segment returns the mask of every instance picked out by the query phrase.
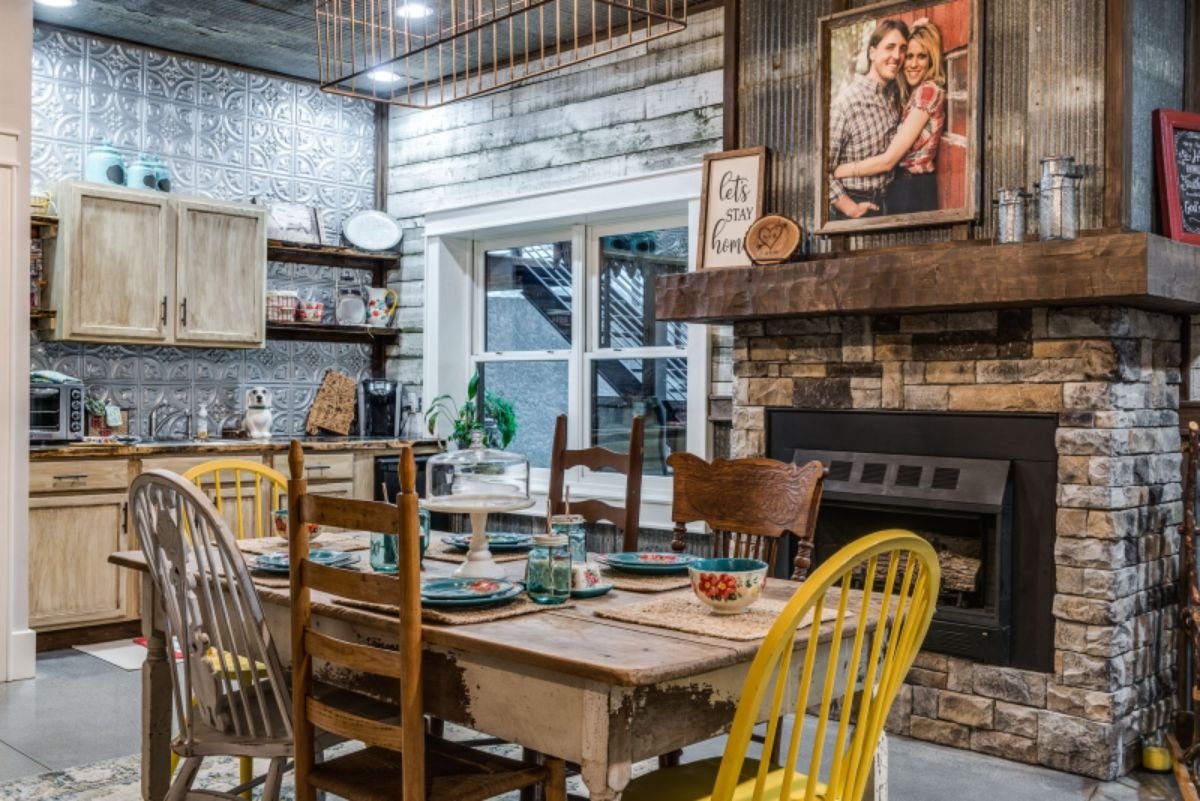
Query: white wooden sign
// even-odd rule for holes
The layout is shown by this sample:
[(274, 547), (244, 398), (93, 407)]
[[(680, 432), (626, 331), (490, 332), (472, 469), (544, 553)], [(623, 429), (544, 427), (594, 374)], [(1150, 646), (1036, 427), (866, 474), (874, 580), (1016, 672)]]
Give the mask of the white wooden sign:
[(705, 155), (704, 160), (700, 222), (702, 239), (697, 260), (697, 269), (705, 269), (750, 266), (752, 263), (745, 249), (745, 238), (750, 226), (762, 215), (762, 201), (766, 164), (766, 147), (759, 147)]

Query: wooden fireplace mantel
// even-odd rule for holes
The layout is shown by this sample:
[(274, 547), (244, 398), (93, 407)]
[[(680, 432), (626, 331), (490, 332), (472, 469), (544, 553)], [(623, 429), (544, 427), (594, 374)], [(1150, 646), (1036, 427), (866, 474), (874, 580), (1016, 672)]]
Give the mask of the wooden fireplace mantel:
[(719, 269), (659, 277), (655, 288), (658, 320), (718, 323), (770, 318), (846, 314), (915, 313), (1007, 307), (1120, 304), (1148, 310), (1185, 314), (1200, 313), (1200, 248), (1142, 232), (1094, 232), (1072, 241), (995, 245), (988, 241), (947, 243), (836, 254), (809, 261), (747, 268)]

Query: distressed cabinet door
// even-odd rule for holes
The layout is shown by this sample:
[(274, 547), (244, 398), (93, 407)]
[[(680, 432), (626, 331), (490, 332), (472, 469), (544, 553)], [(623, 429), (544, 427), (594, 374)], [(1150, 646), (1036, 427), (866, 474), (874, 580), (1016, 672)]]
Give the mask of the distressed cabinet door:
[(167, 195), (150, 191), (125, 189), (81, 182), (60, 182), (56, 197), (60, 212), (59, 237), (53, 245), (54, 270), (50, 280), (51, 300), (59, 315), (56, 337), (73, 340), (160, 343), (169, 339), (167, 315), (174, 256), (171, 247), (173, 224)]
[(127, 572), (107, 562), (110, 553), (125, 549), (125, 493), (107, 493), (94, 495), (53, 495), (31, 497), (29, 504), (29, 623), (36, 631), (123, 620), (131, 614), (130, 599), (126, 588)]
[(187, 199), (176, 200), (177, 230), (175, 340), (183, 345), (260, 346), (265, 342), (266, 233), (265, 210), (261, 207)]

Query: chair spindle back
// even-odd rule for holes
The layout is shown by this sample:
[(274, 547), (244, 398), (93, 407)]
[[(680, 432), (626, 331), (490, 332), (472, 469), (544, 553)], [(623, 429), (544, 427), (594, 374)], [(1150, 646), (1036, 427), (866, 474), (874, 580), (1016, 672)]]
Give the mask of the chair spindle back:
[(284, 476), (277, 471), (263, 464), (241, 459), (218, 459), (195, 466), (184, 473), (183, 477), (202, 490), (213, 503), (219, 513), (230, 525), (239, 540), (249, 537), (261, 538), (272, 534), (272, 512), (286, 507), (287, 482)]

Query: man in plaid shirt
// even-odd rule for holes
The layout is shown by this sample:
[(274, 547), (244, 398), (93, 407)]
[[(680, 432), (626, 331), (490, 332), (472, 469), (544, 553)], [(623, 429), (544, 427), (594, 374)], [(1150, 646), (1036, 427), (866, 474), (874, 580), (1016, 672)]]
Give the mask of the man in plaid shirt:
[(887, 214), (883, 196), (892, 179), (891, 173), (840, 179), (833, 177), (833, 171), (839, 164), (862, 160), (884, 152), (896, 129), (900, 116), (894, 80), (904, 62), (909, 32), (903, 21), (888, 19), (880, 23), (870, 37), (868, 48), (869, 69), (865, 75), (856, 75), (850, 84), (843, 89), (831, 105), (829, 132), (829, 185), (830, 219), (839, 220)]

